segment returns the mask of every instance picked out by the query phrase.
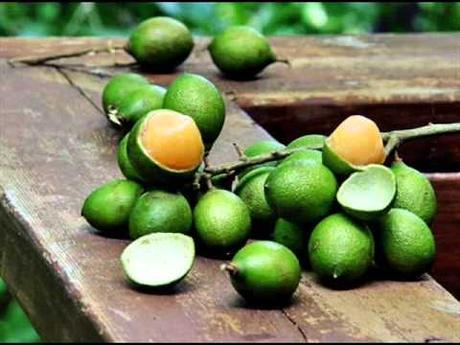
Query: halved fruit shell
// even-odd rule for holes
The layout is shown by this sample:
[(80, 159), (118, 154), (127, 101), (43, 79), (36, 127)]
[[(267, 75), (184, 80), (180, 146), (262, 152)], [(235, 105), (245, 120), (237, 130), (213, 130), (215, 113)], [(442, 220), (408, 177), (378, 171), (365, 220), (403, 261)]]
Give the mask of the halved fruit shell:
[(138, 286), (154, 288), (163, 287), (170, 287), (182, 281), (192, 268), (195, 257), (195, 245), (193, 239), (189, 236), (177, 233), (154, 233), (140, 237), (129, 244), (124, 250), (121, 255), (121, 263), (126, 276), (131, 283)]

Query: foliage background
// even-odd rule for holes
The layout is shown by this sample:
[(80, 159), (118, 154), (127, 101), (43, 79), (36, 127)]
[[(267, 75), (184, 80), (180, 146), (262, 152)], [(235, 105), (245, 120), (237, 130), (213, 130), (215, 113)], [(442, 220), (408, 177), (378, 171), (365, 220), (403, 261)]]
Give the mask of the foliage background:
[[(45, 36), (127, 36), (140, 21), (153, 16), (162, 15), (174, 17), (184, 22), (195, 35), (213, 35), (231, 25), (249, 25), (268, 35), (337, 34), (352, 34), (390, 32), (394, 33), (415, 32), (460, 31), (460, 2), (444, 3), (427, 2), (399, 3), (329, 3), (319, 2), (297, 3), (150, 3), (87, 3), (41, 3), (37, 4), (11, 3), (0, 3), (0, 36), (40, 37)], [(0, 279), (0, 342), (36, 342), (40, 340), (21, 308), (8, 292), (4, 283)]]

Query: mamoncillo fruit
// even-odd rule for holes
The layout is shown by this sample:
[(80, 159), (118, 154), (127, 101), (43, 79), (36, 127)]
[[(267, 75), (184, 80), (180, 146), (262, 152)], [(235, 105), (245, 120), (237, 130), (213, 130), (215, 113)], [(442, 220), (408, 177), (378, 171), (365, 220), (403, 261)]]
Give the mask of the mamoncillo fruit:
[[(285, 145), (275, 140), (261, 140), (252, 144), (244, 149), (243, 154), (247, 157), (255, 157), (260, 155), (267, 154), (273, 151), (278, 151), (284, 149)], [(251, 171), (259, 167), (264, 166), (276, 166), (278, 162), (274, 161), (273, 162), (269, 162), (248, 167), (241, 171), (238, 175), (239, 178), (241, 178), (246, 174)]]
[(282, 218), (278, 218), (275, 224), (274, 233), (273, 231), (272, 237), (274, 241), (283, 245), (290, 249), (296, 255), (303, 266), (307, 266), (308, 262), (308, 241), (311, 231), (311, 227), (302, 226), (289, 222)]
[(298, 260), (294, 253), (286, 247), (278, 243), (271, 241), (256, 241), (247, 245), (238, 251), (233, 258), (230, 263), (222, 265), (222, 269), (229, 273), (233, 287), (242, 297), (251, 302), (267, 302), (265, 303), (283, 302), (290, 298), (297, 288), (299, 284), (301, 276), (301, 268)]
[(201, 133), (206, 148), (210, 149), (212, 145), (219, 135), (224, 124), (225, 118), (225, 104), (222, 96), (217, 88), (208, 80), (200, 75), (185, 73), (174, 80), (174, 81), (169, 87), (164, 98), (164, 108), (173, 110), (193, 118)]
[(214, 38), (208, 48), (212, 59), (215, 64), (224, 75), (233, 79), (252, 79), (269, 65), (277, 61), (277, 59), (267, 39), (254, 28), (246, 26), (234, 26), (228, 28)]
[(143, 192), (143, 187), (137, 183), (132, 181), (122, 179), (118, 179), (106, 183), (91, 192), (89, 196), (85, 199), (81, 212), (81, 214), (87, 221), (91, 225), (102, 232), (110, 234), (115, 234), (127, 231), (128, 222), (130, 213), (137, 200)]
[(119, 143), (117, 151), (117, 159), (118, 165), (121, 171), (126, 178), (140, 183), (146, 183), (141, 176), (136, 170), (133, 166), (128, 157), (127, 148), (128, 141), (130, 132), (128, 132)]
[(171, 71), (184, 62), (191, 52), (194, 46), (192, 34), (184, 24), (177, 20), (172, 18), (159, 16), (151, 18), (141, 22), (130, 36), (126, 49), (143, 68), (154, 71), (167, 72)]
[(251, 219), (250, 212), (247, 206), (238, 196), (231, 192), (225, 190), (213, 188), (201, 197), (196, 206), (193, 212), (196, 235), (199, 244), (204, 251), (215, 256), (226, 256), (243, 245), (247, 240), (249, 236), (251, 228)]

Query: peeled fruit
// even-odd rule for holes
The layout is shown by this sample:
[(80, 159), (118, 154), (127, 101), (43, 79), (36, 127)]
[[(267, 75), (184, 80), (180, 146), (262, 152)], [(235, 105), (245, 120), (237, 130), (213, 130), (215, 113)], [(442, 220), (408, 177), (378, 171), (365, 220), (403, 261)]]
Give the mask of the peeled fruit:
[(129, 135), (129, 133), (127, 133), (120, 142), (118, 147), (117, 154), (117, 159), (118, 165), (120, 169), (123, 174), (127, 179), (142, 183), (146, 182), (142, 178), (133, 166), (128, 157), (127, 147)]
[(109, 234), (115, 234), (123, 232), (127, 228), (130, 213), (135, 203), (143, 191), (143, 187), (137, 183), (129, 180), (118, 179), (106, 183), (94, 190), (90, 194), (85, 200), (80, 214), (85, 218), (87, 222), (99, 231)]
[(327, 166), (335, 173), (342, 175), (348, 174), (354, 171), (359, 167), (371, 164), (382, 164), (385, 160), (385, 151), (379, 128), (373, 121), (363, 116), (357, 115), (353, 115), (345, 119), (332, 133), (325, 142), (323, 150), (323, 163)]
[(151, 18), (144, 21), (139, 24), (129, 38), (127, 50), (140, 65), (146, 69), (154, 71), (167, 72), (171, 71), (184, 62), (191, 52), (194, 46), (192, 34), (184, 24), (177, 20), (172, 18), (159, 16)]
[(363, 171), (359, 171), (352, 174), (342, 183), (337, 193), (337, 200), (345, 212), (356, 218), (366, 221), (372, 220), (378, 218), (387, 212), (391, 207), (396, 194), (396, 178), (392, 171), (388, 168), (382, 165), (370, 164)]
[(226, 76), (233, 79), (250, 79), (254, 77), (269, 65), (276, 61), (276, 57), (267, 39), (255, 29), (247, 26), (234, 26), (228, 28), (223, 32), (214, 38), (208, 48), (213, 61), (220, 71)]
[(408, 210), (395, 208), (389, 211), (379, 222), (378, 227), (377, 256), (385, 268), (396, 275), (406, 279), (411, 279), (416, 278), (430, 269), (434, 261), (436, 251), (434, 238), (430, 229), (422, 219)]
[(391, 169), (395, 175), (397, 187), (396, 197), (393, 206), (395, 208), (401, 208), (409, 210), (424, 220), (428, 225), (432, 222), (437, 210), (436, 194), (430, 182), (426, 176), (417, 170), (410, 167), (401, 161), (397, 161), (392, 164)]
[(235, 189), (235, 193), (239, 196), (248, 207), (250, 212), (251, 217), (253, 234), (259, 237), (260, 236), (267, 235), (272, 232), (274, 223), (276, 219), (276, 214), (266, 201), (264, 190), (265, 181), (274, 167), (259, 167), (245, 175), (238, 183)]
[(213, 188), (201, 197), (196, 206), (193, 212), (195, 229), (197, 238), (200, 244), (205, 251), (212, 255), (225, 256), (244, 245), (250, 235), (251, 227), (251, 218), (249, 209), (243, 201), (235, 194), (225, 190)]
[(189, 116), (194, 120), (200, 130), (202, 137), (207, 149), (211, 149), (210, 148), (219, 135), (223, 127), (225, 119), (225, 104), (222, 96), (214, 84), (202, 76), (188, 73), (184, 73), (174, 80), (174, 81), (169, 87), (164, 99), (164, 108), (173, 110)]
[(233, 287), (242, 297), (251, 302), (257, 302), (274, 303), (283, 302), (289, 299), (297, 289), (301, 278), (301, 268), (298, 260), (294, 253), (286, 247), (273, 241), (256, 241), (247, 245), (238, 251), (230, 263), (224, 265), (221, 267), (229, 273)]
[(127, 95), (143, 86), (149, 85), (149, 81), (142, 76), (138, 74), (132, 73), (124, 73), (113, 76), (105, 86), (103, 90), (102, 97), (102, 103), (104, 111), (110, 121), (117, 125), (120, 125), (119, 121), (114, 122), (109, 116), (110, 112), (118, 108)]
[(333, 173), (326, 167), (313, 161), (296, 161), (279, 165), (267, 178), (265, 186), (265, 195), (270, 206), (274, 209), (278, 216), (296, 224), (310, 224), (315, 223), (325, 216), (331, 211), (334, 204), (337, 188), (337, 182)]
[(190, 233), (192, 225), (192, 211), (186, 198), (180, 192), (170, 192), (158, 190), (154, 190), (145, 193), (138, 199), (133, 208), (129, 217), (129, 234), (132, 240), (148, 234), (157, 232), (180, 233)]
[(308, 134), (295, 139), (287, 145), (288, 150), (289, 149), (300, 148), (312, 149), (316, 149), (320, 150), (323, 148), (325, 140), (327, 139), (327, 137), (323, 135), (315, 134)]
[(310, 237), (308, 247), (310, 263), (314, 271), (323, 282), (339, 286), (343, 286), (355, 283), (361, 280), (373, 264), (374, 246), (374, 242), (372, 234), (365, 224), (357, 222), (347, 215), (340, 213), (336, 213), (325, 218), (318, 223), (313, 230)]
[(166, 92), (166, 89), (160, 86), (154, 85), (143, 85), (141, 86), (125, 96), (121, 102), (118, 108), (114, 108), (108, 115), (112, 121), (118, 123), (122, 126), (126, 124), (131, 126), (150, 111), (162, 108), (164, 96)]
[(128, 139), (128, 156), (133, 166), (143, 179), (153, 184), (173, 184), (193, 179), (194, 173), (202, 163), (204, 152), (204, 147), (199, 129), (192, 118), (171, 110), (161, 109), (150, 112), (135, 124)]
[(149, 288), (165, 288), (174, 286), (184, 279), (193, 267), (195, 256), (195, 246), (192, 238), (186, 235), (169, 233), (155, 233), (139, 238), (128, 245), (123, 251), (120, 258), (122, 266), (128, 280), (132, 283), (137, 286)]

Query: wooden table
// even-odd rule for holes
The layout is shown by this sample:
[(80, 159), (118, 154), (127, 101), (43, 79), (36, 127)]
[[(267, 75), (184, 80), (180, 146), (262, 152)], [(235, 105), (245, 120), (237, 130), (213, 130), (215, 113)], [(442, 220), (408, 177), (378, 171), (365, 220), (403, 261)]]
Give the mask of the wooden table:
[[(460, 341), (460, 303), (429, 275), (417, 282), (373, 281), (353, 290), (337, 291), (320, 286), (311, 272), (305, 272), (292, 304), (280, 310), (251, 309), (240, 299), (219, 268), (220, 261), (199, 257), (191, 273), (175, 293), (159, 295), (140, 293), (128, 287), (119, 264), (119, 255), (129, 241), (97, 236), (79, 214), (83, 200), (95, 187), (108, 180), (121, 177), (115, 158), (120, 133), (109, 126), (101, 111), (101, 91), (108, 75), (126, 70), (122, 68), (100, 67), (115, 61), (120, 63), (132, 61), (123, 52), (56, 61), (53, 66), (13, 67), (6, 62), (7, 58), (71, 51), (108, 44), (106, 40), (61, 38), (41, 40), (0, 39), (0, 184), (2, 188), (0, 210), (0, 273), (24, 308), (44, 340), (57, 341), (363, 341)], [(272, 39), (276, 53), (291, 61), (291, 67), (281, 64), (272, 65), (256, 81), (238, 82), (221, 79), (205, 50), (206, 39), (198, 40), (193, 54), (175, 74), (148, 75), (151, 81), (166, 86), (182, 71), (202, 74), (217, 84), (227, 98), (227, 117), (224, 129), (210, 156), (213, 164), (236, 159), (231, 143), (236, 141), (243, 147), (272, 135), (284, 142), (305, 133), (327, 133), (349, 114), (360, 113), (375, 119), (382, 130), (411, 127), (428, 123), (460, 121), (460, 36), (455, 34), (401, 35), (297, 37)], [(404, 145), (400, 153), (410, 164), (426, 169), (436, 188), (441, 208), (434, 226), (438, 245), (438, 259), (433, 274), (455, 293), (458, 286), (460, 245), (458, 231), (460, 223), (460, 158), (459, 135), (444, 135)]]

